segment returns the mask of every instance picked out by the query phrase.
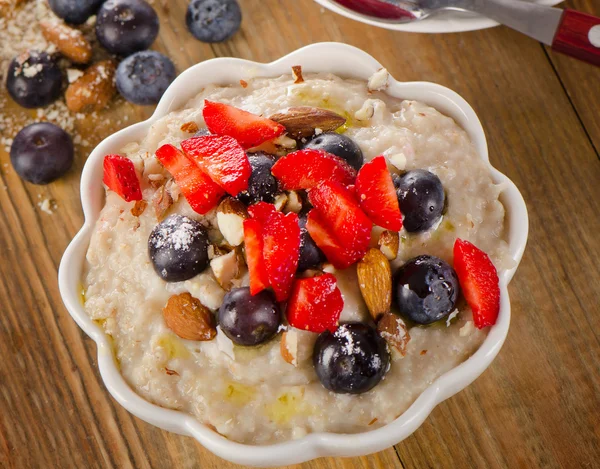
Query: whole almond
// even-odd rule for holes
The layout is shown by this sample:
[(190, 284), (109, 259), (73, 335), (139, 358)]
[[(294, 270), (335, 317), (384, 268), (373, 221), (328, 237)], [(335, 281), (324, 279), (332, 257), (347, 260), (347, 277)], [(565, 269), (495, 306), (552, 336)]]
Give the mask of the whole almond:
[(89, 113), (95, 111), (99, 111), (106, 107), (116, 92), (116, 88), (114, 79), (115, 71), (115, 66), (113, 62), (109, 60), (105, 60), (92, 65), (85, 70), (84, 74), (68, 87), (65, 95), (67, 107), (73, 112), (78, 112)]
[(297, 139), (308, 138), (315, 134), (315, 129), (319, 129), (324, 132), (335, 130), (345, 123), (346, 119), (333, 111), (312, 107), (291, 107), (285, 112), (274, 114), (269, 118), (279, 123), (285, 127), (290, 137)]
[(46, 40), (55, 45), (60, 52), (67, 58), (76, 63), (83, 64), (88, 63), (92, 57), (92, 48), (90, 44), (84, 36), (82, 32), (65, 24), (61, 21), (53, 20), (46, 20), (40, 22), (42, 33)]
[(381, 251), (386, 257), (389, 260), (394, 260), (398, 256), (399, 246), (399, 236), (398, 232), (397, 232), (387, 230), (382, 232), (380, 236), (378, 241), (378, 245)]
[(357, 263), (357, 272), (360, 291), (371, 315), (376, 321), (382, 315), (390, 311), (392, 291), (392, 275), (390, 265), (388, 260), (379, 249), (372, 248), (367, 253), (362, 260)]
[(162, 221), (164, 219), (167, 212), (172, 205), (173, 204), (173, 200), (170, 194), (166, 189), (164, 184), (157, 189), (152, 198), (152, 203), (155, 213), (156, 217), (158, 221)]
[(404, 322), (400, 317), (393, 313), (387, 311), (380, 319), (377, 324), (377, 329), (381, 337), (387, 341), (390, 345), (394, 347), (404, 356), (406, 355), (407, 345), (410, 340), (410, 336), (407, 328)]
[(163, 309), (163, 316), (167, 327), (180, 337), (187, 340), (202, 341), (207, 341), (213, 339), (216, 334), (216, 330), (213, 316), (210, 310), (203, 305), (199, 300), (191, 296), (189, 292), (171, 296)]

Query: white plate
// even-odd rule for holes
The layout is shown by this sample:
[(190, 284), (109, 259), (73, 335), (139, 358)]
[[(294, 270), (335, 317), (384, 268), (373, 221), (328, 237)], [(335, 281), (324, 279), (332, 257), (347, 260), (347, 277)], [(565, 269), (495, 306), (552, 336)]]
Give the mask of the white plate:
[[(371, 25), (392, 30), (409, 32), (430, 33), (445, 33), (469, 31), (489, 28), (499, 25), (494, 21), (477, 14), (447, 11), (448, 12), (442, 12), (426, 19), (410, 23), (396, 24), (365, 17), (328, 0), (314, 0), (318, 3), (328, 9), (348, 18)], [(556, 5), (564, 0), (537, 0), (536, 3), (549, 6)]]

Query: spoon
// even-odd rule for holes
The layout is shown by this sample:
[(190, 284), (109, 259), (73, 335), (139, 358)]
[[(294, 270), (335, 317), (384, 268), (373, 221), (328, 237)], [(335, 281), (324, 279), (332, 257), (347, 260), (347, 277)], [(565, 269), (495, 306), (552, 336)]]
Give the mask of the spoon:
[(447, 10), (475, 12), (507, 26), (552, 47), (552, 49), (598, 66), (600, 66), (600, 18), (570, 9), (561, 9), (518, 0), (328, 0), (365, 17), (377, 19), (381, 21), (395, 23), (405, 23), (422, 20), (440, 11)]

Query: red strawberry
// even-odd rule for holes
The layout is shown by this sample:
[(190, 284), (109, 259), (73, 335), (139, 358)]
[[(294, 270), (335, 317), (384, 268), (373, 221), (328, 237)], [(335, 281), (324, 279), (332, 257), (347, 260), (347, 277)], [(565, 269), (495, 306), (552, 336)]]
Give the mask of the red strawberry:
[(399, 231), (402, 227), (402, 220), (396, 191), (384, 157), (380, 155), (371, 161), (363, 165), (356, 178), (356, 190), (359, 200), (360, 206), (367, 215), (375, 224), (392, 231)]
[(207, 128), (213, 133), (217, 135), (226, 135), (232, 137), (238, 141), (242, 147), (249, 148), (257, 146), (264, 142), (275, 138), (281, 135), (285, 132), (285, 127), (278, 123), (269, 119), (259, 116), (250, 113), (226, 104), (205, 100), (203, 115)]
[(338, 182), (329, 180), (323, 183), (309, 192), (309, 200), (318, 211), (321, 219), (335, 240), (342, 246), (351, 251), (358, 251), (364, 254), (368, 248), (371, 235), (372, 223), (359, 207), (353, 194)]
[(252, 218), (258, 220), (262, 226), (266, 225), (271, 215), (277, 211), (274, 205), (269, 203), (263, 202), (259, 202), (248, 207), (248, 212)]
[(500, 299), (499, 278), (495, 267), (487, 254), (468, 241), (457, 239), (454, 245), (454, 268), (457, 274), (463, 294), (473, 313), (474, 322), (477, 328), (481, 329), (495, 324), (499, 313), (500, 305)]
[(333, 266), (338, 269), (345, 269), (359, 260), (364, 256), (365, 252), (348, 250), (340, 245), (336, 239), (332, 236), (317, 210), (312, 209), (308, 214), (306, 227), (311, 237), (322, 251)]
[(252, 170), (246, 153), (236, 140), (227, 136), (202, 136), (185, 139), (181, 144), (183, 152), (190, 158), (224, 190), (234, 196), (248, 188), (248, 181)]
[(297, 279), (294, 283), (290, 299), (287, 304), (286, 313), (288, 321), (293, 327), (317, 333), (321, 333), (327, 330), (335, 333), (344, 303), (341, 293), (337, 285), (335, 276), (328, 273), (316, 277)]
[(321, 150), (306, 149), (293, 152), (279, 159), (272, 168), (272, 173), (279, 181), (283, 189), (288, 190), (310, 189), (317, 186), (321, 182), (332, 179), (340, 182), (345, 185), (352, 184), (356, 176), (356, 171), (343, 159)]
[(263, 255), (263, 244), (262, 227), (259, 221), (254, 219), (246, 219), (243, 224), (244, 232), (244, 240), (246, 256), (246, 261), (248, 266), (250, 282), (250, 293), (254, 295), (267, 288), (269, 283)]
[(105, 155), (103, 164), (104, 170), (103, 181), (106, 186), (118, 194), (123, 199), (128, 202), (135, 200), (142, 200), (142, 194), (139, 181), (135, 169), (133, 162), (128, 158), (118, 155)]
[(217, 205), (225, 192), (216, 184), (193, 162), (185, 156), (182, 152), (172, 145), (166, 144), (161, 147), (156, 151), (156, 155), (159, 160), (173, 176), (176, 182), (193, 210), (201, 214), (205, 214)]

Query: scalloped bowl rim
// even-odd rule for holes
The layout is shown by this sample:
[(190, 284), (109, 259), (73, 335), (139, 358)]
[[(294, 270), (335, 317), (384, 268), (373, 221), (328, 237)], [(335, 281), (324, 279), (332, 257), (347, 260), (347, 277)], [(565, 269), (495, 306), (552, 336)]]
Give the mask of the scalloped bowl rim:
[(499, 351), (507, 335), (510, 321), (510, 304), (507, 287), (523, 254), (528, 234), (527, 210), (521, 194), (512, 182), (489, 164), (487, 145), (483, 129), (474, 111), (462, 97), (443, 86), (425, 82), (399, 82), (390, 77), (387, 93), (397, 97), (423, 101), (452, 117), (467, 131), (482, 159), (487, 162), (494, 181), (506, 185), (500, 197), (506, 210), (510, 256), (516, 264), (513, 269), (500, 271), (501, 309), (499, 319), (477, 351), (463, 363), (442, 375), (423, 391), (413, 404), (393, 422), (372, 431), (354, 434), (312, 433), (300, 439), (267, 445), (251, 445), (234, 442), (212, 430), (188, 414), (160, 407), (147, 401), (133, 391), (119, 372), (110, 338), (86, 314), (80, 301), (81, 281), (85, 257), (94, 226), (104, 202), (104, 191), (102, 183), (102, 161), (105, 154), (119, 151), (126, 143), (141, 139), (156, 120), (181, 107), (208, 83), (227, 84), (254, 77), (273, 77), (289, 73), (292, 65), (301, 64), (305, 72), (331, 72), (347, 78), (366, 79), (383, 66), (370, 55), (354, 47), (338, 43), (318, 43), (297, 50), (271, 63), (263, 64), (235, 58), (216, 58), (195, 65), (180, 74), (164, 94), (154, 113), (148, 120), (133, 125), (106, 138), (91, 153), (83, 169), (81, 180), (81, 198), (85, 219), (84, 225), (66, 249), (59, 268), (59, 288), (66, 308), (77, 323), (97, 344), (99, 370), (109, 393), (128, 411), (147, 422), (164, 429), (193, 437), (206, 448), (224, 459), (240, 464), (264, 467), (293, 464), (324, 456), (358, 456), (380, 451), (401, 441), (417, 429), (437, 404), (463, 389), (472, 382), (488, 367)]

